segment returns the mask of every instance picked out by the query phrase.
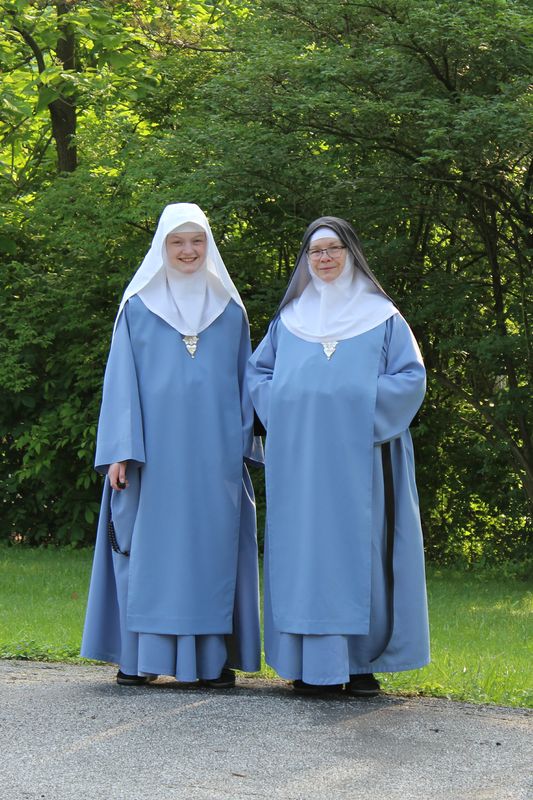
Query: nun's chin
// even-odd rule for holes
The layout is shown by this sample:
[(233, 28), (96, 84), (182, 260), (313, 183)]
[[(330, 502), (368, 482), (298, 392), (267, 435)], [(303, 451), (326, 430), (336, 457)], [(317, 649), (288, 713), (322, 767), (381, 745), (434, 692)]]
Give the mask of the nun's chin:
[(340, 266), (334, 263), (333, 265), (325, 267), (313, 266), (313, 271), (316, 276), (326, 283), (330, 283), (336, 280), (342, 274), (344, 265)]
[(193, 274), (199, 271), (202, 267), (204, 263), (201, 259), (196, 259), (193, 261), (184, 261), (178, 260), (174, 263), (168, 264), (172, 269), (184, 275)]

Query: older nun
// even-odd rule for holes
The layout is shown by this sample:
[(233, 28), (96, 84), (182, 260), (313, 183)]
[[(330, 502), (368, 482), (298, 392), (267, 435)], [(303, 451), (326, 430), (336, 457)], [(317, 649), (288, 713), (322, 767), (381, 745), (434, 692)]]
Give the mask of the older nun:
[(409, 425), (422, 402), (425, 390), (425, 369), (411, 329), (370, 270), (352, 226), (341, 218), (321, 217), (308, 226), (291, 281), (267, 333), (249, 364), (249, 385), (256, 411), (267, 431), (266, 452), (267, 520), (264, 581), (265, 659), (282, 677), (294, 681), (295, 691), (310, 694), (343, 689), (354, 696), (369, 697), (381, 690), (373, 672), (411, 670), (429, 663), (429, 642), (423, 547)]
[(170, 675), (182, 682), (198, 681), (212, 688), (229, 688), (235, 684), (234, 668), (256, 672), (260, 663), (257, 546), (253, 492), (244, 459), (253, 459), (253, 409), (244, 379), (250, 351), (249, 326), (243, 303), (223, 263), (204, 212), (195, 204), (177, 203), (164, 208), (150, 249), (126, 290), (119, 307), (106, 370), (97, 440), (96, 469), (106, 475), (81, 655), (118, 664), (117, 683), (124, 685), (142, 685), (156, 675)]

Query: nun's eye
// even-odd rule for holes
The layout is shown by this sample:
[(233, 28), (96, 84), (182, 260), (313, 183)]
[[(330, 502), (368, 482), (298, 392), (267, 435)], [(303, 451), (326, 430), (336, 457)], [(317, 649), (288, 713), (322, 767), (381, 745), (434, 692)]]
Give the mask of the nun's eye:
[(316, 260), (320, 258), (322, 253), (326, 253), (327, 257), (334, 258), (339, 257), (341, 253), (345, 248), (344, 246), (333, 246), (328, 248), (318, 249), (314, 249), (308, 250), (308, 255), (311, 260)]

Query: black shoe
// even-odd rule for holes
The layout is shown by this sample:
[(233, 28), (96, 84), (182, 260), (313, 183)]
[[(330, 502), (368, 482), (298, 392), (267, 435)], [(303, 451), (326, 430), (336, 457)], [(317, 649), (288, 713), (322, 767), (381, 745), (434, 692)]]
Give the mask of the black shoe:
[(345, 687), (346, 692), (353, 696), (362, 697), (364, 698), (376, 696), (380, 694), (380, 684), (371, 672), (370, 674), (350, 675), (350, 681)]
[(311, 696), (315, 696), (333, 693), (342, 690), (342, 685), (335, 684), (331, 685), (319, 685), (307, 683), (299, 679), (298, 679), (293, 682), (293, 690), (298, 694)]
[(225, 667), (218, 678), (214, 679), (200, 679), (200, 683), (203, 687), (218, 689), (227, 689), (235, 687), (235, 674), (234, 670)]
[(148, 678), (145, 676), (131, 675), (124, 673), (119, 669), (116, 678), (117, 684), (127, 686), (139, 686), (144, 685), (148, 682)]

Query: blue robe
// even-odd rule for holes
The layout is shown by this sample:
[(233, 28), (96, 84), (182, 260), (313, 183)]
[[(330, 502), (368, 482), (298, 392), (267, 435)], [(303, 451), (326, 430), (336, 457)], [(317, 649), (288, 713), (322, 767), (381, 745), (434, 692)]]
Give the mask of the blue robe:
[[(105, 481), (82, 647), (82, 656), (116, 663), (128, 674), (171, 674), (184, 681), (217, 678), (225, 664), (254, 672), (260, 666), (257, 547), (254, 497), (244, 458), (253, 459), (253, 410), (244, 378), (250, 350), (248, 325), (241, 308), (231, 299), (222, 314), (200, 334), (195, 358), (190, 357), (180, 334), (134, 296), (128, 302), (118, 322), (107, 364), (97, 439), (96, 468), (105, 475), (111, 462), (127, 461), (128, 489), (115, 493)], [(120, 550), (130, 552), (129, 557), (112, 551), (107, 536), (108, 519), (112, 518)]]
[[(283, 677), (318, 684), (346, 683), (352, 674), (413, 669), (429, 661), (429, 640), (422, 537), (415, 478), (412, 441), (408, 428), (422, 401), (425, 389), (425, 372), (415, 340), (405, 320), (398, 313), (385, 322), (356, 337), (340, 341), (329, 361), (320, 343), (307, 342), (291, 333), (277, 316), (249, 363), (249, 387), (256, 410), (267, 431), (266, 454), (267, 522), (265, 545), (265, 652), (267, 662)], [(390, 611), (386, 573), (387, 533), (381, 444), (390, 442), (395, 508), (393, 616)]]

